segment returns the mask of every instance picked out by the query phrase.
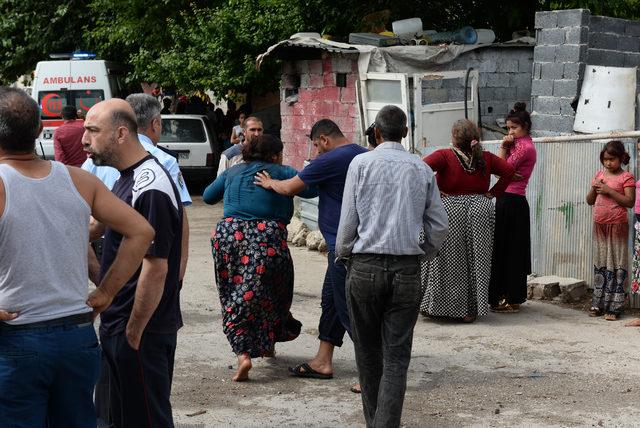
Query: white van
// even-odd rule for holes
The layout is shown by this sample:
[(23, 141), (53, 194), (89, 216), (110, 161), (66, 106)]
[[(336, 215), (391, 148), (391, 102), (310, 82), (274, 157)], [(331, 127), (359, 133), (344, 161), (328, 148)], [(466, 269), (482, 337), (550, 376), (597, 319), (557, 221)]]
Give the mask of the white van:
[(37, 101), (40, 106), (43, 124), (43, 130), (36, 143), (36, 150), (38, 154), (48, 159), (53, 159), (53, 134), (56, 128), (62, 124), (61, 113), (63, 107), (71, 105), (85, 113), (95, 104), (106, 99), (125, 96), (122, 78), (125, 69), (120, 65), (102, 60), (90, 60), (73, 59), (69, 60), (39, 61), (35, 70), (31, 96)]

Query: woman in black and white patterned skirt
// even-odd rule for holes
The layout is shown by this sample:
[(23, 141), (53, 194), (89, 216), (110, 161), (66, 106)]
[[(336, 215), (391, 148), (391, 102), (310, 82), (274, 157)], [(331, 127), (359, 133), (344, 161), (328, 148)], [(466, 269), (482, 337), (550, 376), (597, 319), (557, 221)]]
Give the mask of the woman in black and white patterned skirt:
[[(480, 130), (470, 120), (459, 120), (453, 126), (451, 148), (438, 150), (423, 159), (436, 173), (437, 181), (449, 219), (449, 234), (438, 256), (431, 261), (423, 264), (423, 288), (425, 292), (420, 311), (428, 316), (455, 318), (467, 322), (472, 322), (479, 316), (486, 315), (488, 311), (488, 289), (490, 278), (494, 223), (494, 206), (491, 199), (502, 194), (511, 181), (515, 171), (506, 161), (484, 150), (480, 142)], [(501, 176), (497, 183), (489, 190), (491, 174)]]

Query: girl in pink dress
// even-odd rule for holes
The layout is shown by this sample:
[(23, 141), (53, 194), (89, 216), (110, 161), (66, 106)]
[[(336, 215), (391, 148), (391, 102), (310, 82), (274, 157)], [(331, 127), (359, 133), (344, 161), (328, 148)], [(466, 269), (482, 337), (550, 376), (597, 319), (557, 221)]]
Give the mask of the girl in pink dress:
[(518, 102), (506, 117), (508, 133), (498, 151), (498, 155), (516, 169), (517, 177), (506, 189), (505, 193), (496, 200), (495, 212), (496, 217), (491, 278), (489, 290), (489, 299), (490, 309), (494, 312), (509, 313), (518, 312), (521, 304), (525, 302), (527, 297), (527, 275), (531, 273), (530, 212), (526, 196), (526, 188), (536, 162), (536, 149), (529, 134), (531, 127), (531, 119), (524, 103)]
[(593, 235), (594, 249), (593, 259), (594, 267), (594, 288), (592, 304), (589, 315), (594, 317), (604, 314), (606, 320), (612, 321), (618, 319), (625, 301), (625, 294), (628, 275), (628, 218), (627, 209), (634, 207), (635, 195), (635, 181), (632, 174), (622, 169), (622, 165), (628, 165), (630, 158), (621, 141), (609, 141), (600, 153), (600, 160), (604, 168), (596, 173), (586, 199), (587, 204), (593, 205), (594, 231)]

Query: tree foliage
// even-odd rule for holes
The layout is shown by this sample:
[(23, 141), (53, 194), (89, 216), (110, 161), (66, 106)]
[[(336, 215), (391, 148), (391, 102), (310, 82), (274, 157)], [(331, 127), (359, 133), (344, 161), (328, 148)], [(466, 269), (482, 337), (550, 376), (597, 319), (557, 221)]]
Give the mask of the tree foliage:
[(391, 21), (416, 16), (422, 18), (425, 29), (452, 30), (467, 24), (479, 28), (492, 28), (501, 40), (508, 40), (514, 30), (533, 29), (535, 10), (589, 8), (593, 13), (626, 18), (640, 18), (640, 0), (520, 0), (515, 7), (505, 7), (506, 3), (500, 0), (460, 0), (455, 2), (434, 0), (427, 3), (404, 0), (372, 0), (367, 2), (351, 0), (67, 0), (0, 0), (0, 82), (11, 83), (21, 74), (30, 72), (38, 61), (46, 59), (49, 53), (82, 49), (95, 51), (99, 57), (131, 64), (130, 81), (154, 81), (180, 90), (211, 89), (220, 94), (233, 90), (262, 92), (274, 88), (278, 78), (278, 63), (269, 60), (259, 72), (254, 65), (255, 57), (273, 44), (299, 31), (313, 31), (344, 39), (352, 32), (362, 30), (364, 15), (388, 9), (387, 29), (391, 29)]

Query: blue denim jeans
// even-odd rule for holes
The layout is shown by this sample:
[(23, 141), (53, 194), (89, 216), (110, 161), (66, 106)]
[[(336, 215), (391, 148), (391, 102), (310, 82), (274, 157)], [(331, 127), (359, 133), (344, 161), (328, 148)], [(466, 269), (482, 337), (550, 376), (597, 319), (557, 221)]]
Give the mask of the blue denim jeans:
[(42, 327), (26, 330), (0, 332), (0, 425), (5, 428), (59, 427), (72, 428), (87, 428), (96, 426), (96, 416), (93, 401), (93, 390), (99, 374), (100, 348), (92, 323), (59, 325), (54, 327)]
[(335, 251), (328, 251), (328, 263), (322, 290), (321, 305), (322, 310), (318, 329), (319, 331), (319, 339), (330, 343), (339, 347), (342, 345), (345, 331), (350, 334), (350, 325), (346, 299), (345, 285), (346, 279), (346, 266), (341, 263), (335, 264)]
[(420, 284), (420, 268), (418, 256), (404, 256), (355, 254), (350, 261), (347, 279), (347, 292), (350, 318), (352, 323), (352, 336), (362, 392), (363, 409), (367, 427), (399, 427), (406, 387), (407, 371), (410, 362), (414, 327), (417, 319), (422, 294)]

